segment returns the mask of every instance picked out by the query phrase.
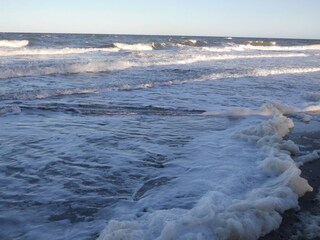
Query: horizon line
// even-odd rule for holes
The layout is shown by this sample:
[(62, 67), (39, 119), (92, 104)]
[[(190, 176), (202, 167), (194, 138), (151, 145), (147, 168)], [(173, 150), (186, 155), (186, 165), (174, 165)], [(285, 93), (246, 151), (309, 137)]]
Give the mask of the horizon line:
[(136, 33), (132, 34), (122, 33), (100, 33), (80, 32), (82, 33), (76, 32), (75, 33), (69, 32), (37, 32), (27, 31), (23, 32), (17, 31), (0, 31), (1, 34), (11, 33), (16, 34), (63, 34), (68, 35), (66, 34), (83, 35), (113, 35), (134, 36), (166, 36), (171, 37), (169, 36), (176, 37), (203, 37), (222, 38), (226, 38), (230, 37), (235, 38), (244, 38), (265, 39), (281, 39), (302, 40), (319, 40), (320, 42), (320, 38), (303, 38), (283, 37), (266, 37), (246, 36), (237, 36), (227, 35), (223, 36), (205, 35), (193, 35), (185, 34), (187, 35), (181, 34), (182, 35), (176, 34), (140, 34)]

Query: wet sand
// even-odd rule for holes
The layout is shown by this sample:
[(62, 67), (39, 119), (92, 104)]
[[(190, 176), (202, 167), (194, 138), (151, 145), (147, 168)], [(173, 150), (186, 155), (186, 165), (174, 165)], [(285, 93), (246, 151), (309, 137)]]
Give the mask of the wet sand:
[[(300, 167), (302, 171), (301, 176), (308, 180), (309, 184), (314, 188), (313, 192), (309, 192), (299, 199), (299, 203), (300, 209), (292, 209), (287, 211), (283, 213), (283, 219), (280, 228), (259, 239), (262, 240), (277, 240), (290, 239), (295, 236), (300, 229), (299, 228), (300, 220), (299, 215), (304, 213), (319, 214), (319, 203), (316, 197), (318, 193), (320, 185), (320, 159), (317, 159), (311, 162), (307, 163)], [(299, 147), (302, 154), (316, 150), (320, 150), (320, 118), (318, 114), (309, 123), (305, 123), (297, 119), (294, 119), (295, 127), (291, 134), (287, 137), (294, 141)], [(304, 237), (298, 237), (297, 239), (307, 239)], [(319, 239), (318, 237), (313, 239)]]

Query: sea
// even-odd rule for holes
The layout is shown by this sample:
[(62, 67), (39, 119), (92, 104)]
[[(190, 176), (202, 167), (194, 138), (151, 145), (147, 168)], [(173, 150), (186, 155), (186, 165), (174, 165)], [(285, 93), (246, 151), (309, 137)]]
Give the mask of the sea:
[(294, 119), (307, 123), (320, 108), (320, 40), (270, 39), (223, 37), (108, 35), (90, 34), (0, 33), (0, 239), (25, 239), (29, 240), (58, 239), (140, 240), (231, 239), (256, 239), (279, 227), (284, 210), (298, 207), (298, 197), (313, 189), (301, 175), (300, 166), (311, 158), (301, 156), (305, 154), (287, 136), (294, 127)]

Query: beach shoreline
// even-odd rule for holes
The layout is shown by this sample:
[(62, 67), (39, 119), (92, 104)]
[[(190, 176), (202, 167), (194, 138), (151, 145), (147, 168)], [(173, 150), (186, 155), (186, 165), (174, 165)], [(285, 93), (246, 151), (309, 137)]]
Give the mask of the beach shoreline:
[[(316, 198), (319, 193), (320, 183), (320, 159), (316, 159), (306, 163), (300, 167), (301, 171), (301, 176), (306, 179), (314, 191), (307, 193), (299, 199), (299, 207), (295, 209), (289, 209), (282, 214), (283, 219), (279, 228), (260, 238), (260, 240), (269, 240), (292, 239), (320, 239), (318, 238), (305, 238), (303, 231), (303, 222), (301, 222), (301, 216), (310, 214), (311, 215), (319, 215), (319, 199)], [(298, 119), (293, 119), (295, 126), (292, 132), (288, 135), (288, 139), (292, 140), (299, 146), (301, 154), (307, 154), (320, 149), (320, 119), (319, 115), (314, 115), (312, 120), (306, 123)]]

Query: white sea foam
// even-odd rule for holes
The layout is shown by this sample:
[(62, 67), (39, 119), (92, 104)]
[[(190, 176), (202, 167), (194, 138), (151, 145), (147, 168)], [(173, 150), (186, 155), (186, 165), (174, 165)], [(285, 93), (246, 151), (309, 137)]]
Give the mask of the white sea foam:
[(303, 111), (308, 112), (319, 112), (320, 110), (320, 105), (313, 105), (308, 107)]
[(246, 41), (242, 43), (242, 45), (251, 46), (260, 46), (264, 47), (267, 46), (275, 46), (276, 44), (276, 42), (274, 41), (268, 41), (258, 40), (256, 41)]
[(122, 50), (137, 51), (148, 51), (153, 50), (152, 44), (147, 44), (149, 43), (145, 44), (141, 43), (133, 44), (117, 43), (114, 43), (113, 45), (118, 48)]
[(262, 46), (244, 45), (243, 48), (245, 50), (254, 50), (273, 51), (305, 51), (316, 50), (320, 50), (320, 44), (315, 44), (317, 45), (312, 45), (294, 46)]
[(0, 48), (17, 48), (26, 47), (29, 43), (29, 41), (27, 40), (0, 40)]
[(235, 52), (242, 51), (258, 50), (261, 51), (282, 51), (286, 52), (303, 51), (316, 51), (320, 50), (320, 44), (315, 44), (317, 45), (313, 45), (293, 46), (275, 46), (277, 45), (265, 46), (245, 45), (234, 45), (222, 47), (203, 47), (202, 49), (206, 51), (215, 52), (228, 52), (237, 51)]
[(203, 115), (211, 116), (226, 117), (238, 117), (259, 116), (272, 116), (278, 114), (289, 114), (297, 112), (301, 112), (298, 110), (283, 104), (277, 103), (268, 103), (263, 105), (260, 109), (256, 110), (248, 109), (250, 108), (238, 107), (229, 108), (225, 111), (209, 112), (204, 112)]
[(119, 62), (94, 62), (72, 63), (64, 63), (51, 66), (31, 65), (26, 68), (25, 67), (19, 68), (10, 68), (3, 70), (0, 74), (0, 79), (14, 78), (17, 77), (37, 76), (42, 75), (63, 74), (86, 73), (92, 73), (105, 72), (116, 71), (126, 69), (135, 65), (129, 62), (123, 61)]
[(115, 52), (119, 50), (115, 48), (63, 48), (59, 49), (51, 48), (31, 49), (28, 49), (24, 48), (26, 49), (12, 50), (1, 50), (0, 48), (0, 56), (7, 56), (5, 57), (14, 56), (35, 56), (56, 55), (62, 55), (77, 54), (81, 54), (95, 52)]
[[(112, 220), (101, 234), (99, 240), (116, 239), (194, 239), (255, 239), (277, 228), (281, 222), (281, 213), (286, 210), (298, 206), (298, 196), (302, 196), (306, 192), (312, 190), (306, 180), (300, 177), (301, 172), (296, 166), (290, 155), (297, 152), (297, 147), (293, 142), (282, 139), (293, 126), (293, 122), (279, 113), (274, 115), (271, 119), (264, 121), (257, 125), (238, 131), (236, 137), (254, 144), (260, 153), (256, 155), (259, 168), (270, 176), (262, 184), (258, 185), (238, 199), (234, 195), (231, 201), (223, 192), (209, 191), (202, 197), (192, 209), (188, 210), (179, 208), (153, 211), (131, 221), (120, 221)], [(258, 160), (259, 155), (263, 156), (262, 160)]]
[[(0, 79), (31, 76), (44, 75), (58, 74), (81, 73), (87, 72), (92, 73), (114, 71), (122, 70), (133, 67), (147, 67), (156, 65), (161, 66), (174, 65), (172, 64), (181, 65), (212, 60), (215, 58), (204, 56), (200, 56), (187, 60), (174, 60), (170, 62), (165, 61), (152, 64), (141, 62), (120, 61), (112, 62), (95, 61), (80, 63), (63, 63), (51, 66), (31, 65), (27, 68), (26, 67), (20, 68), (16, 67), (12, 68), (6, 68), (0, 72)], [(218, 79), (231, 78), (256, 77), (264, 77), (272, 75), (295, 74), (302, 74), (320, 72), (320, 68), (274, 68), (270, 69), (257, 69), (251, 72), (242, 74), (232, 73), (222, 73), (212, 74), (196, 79), (177, 80), (167, 81), (162, 84), (166, 85), (183, 84), (187, 83), (209, 81)], [(269, 58), (269, 55), (247, 56), (234, 56), (226, 56), (219, 58), (215, 57), (216, 60), (222, 60), (238, 58), (256, 58), (259, 56)], [(290, 57), (286, 55), (280, 57)]]
[(176, 44), (176, 46), (180, 47), (187, 46), (203, 46), (209, 44), (205, 41), (203, 41), (192, 39), (186, 39), (188, 40), (183, 40)]
[[(1, 101), (2, 100), (27, 100), (38, 99), (42, 99), (59, 96), (77, 95), (80, 94), (91, 94), (100, 92), (108, 89), (96, 88), (72, 88), (70, 89), (45, 89), (32, 91), (9, 93), (5, 95), (0, 96)], [(5, 108), (5, 111), (11, 111), (10, 108)]]
[(298, 74), (313, 73), (318, 72), (320, 71), (320, 67), (316, 67), (312, 68), (287, 68), (271, 69), (265, 70), (267, 69), (257, 69), (255, 72), (255, 76), (267, 76), (272, 75), (291, 74)]
[(205, 55), (200, 55), (183, 60), (178, 60), (174, 63), (176, 64), (187, 64), (199, 62), (212, 61), (216, 60), (217, 61), (229, 60), (242, 59), (250, 59), (269, 58), (288, 58), (301, 57), (305, 57), (308, 55), (304, 54), (300, 54), (298, 53), (296, 54), (269, 54), (249, 55), (215, 55), (211, 56)]
[[(227, 55), (215, 56), (199, 55), (183, 60), (178, 59), (154, 61), (144, 62), (146, 61), (117, 61), (113, 62), (93, 61), (81, 63), (62, 63), (50, 66), (43, 66), (40, 64), (32, 64), (26, 63), (30, 66), (14, 67), (7, 67), (0, 72), (0, 79), (40, 75), (62, 74), (75, 73), (89, 72), (93, 73), (97, 72), (112, 71), (126, 69), (132, 67), (168, 66), (173, 65), (183, 65), (208, 61), (222, 61), (236, 59), (274, 58), (276, 57), (281, 58), (300, 57), (304, 57), (304, 54), (281, 54), (271, 55), (265, 54), (267, 55)], [(288, 69), (257, 69), (254, 73), (246, 74), (216, 74), (212, 75), (212, 78), (225, 78), (232, 77), (236, 78), (248, 76), (265, 76), (283, 74), (300, 74), (320, 71), (320, 68), (292, 68)], [(110, 51), (110, 48), (102, 49), (65, 49), (57, 50), (28, 52), (28, 54), (68, 54), (83, 53), (93, 51)], [(205, 81), (208, 79), (195, 79), (191, 81)], [(23, 54), (23, 51), (18, 53)], [(178, 82), (182, 83), (180, 79)]]
[[(200, 82), (213, 81), (221, 79), (234, 78), (234, 79), (238, 78), (253, 77), (261, 77), (281, 75), (294, 74), (302, 74), (320, 72), (320, 68), (275, 68), (271, 69), (258, 69), (245, 73), (240, 74), (234, 73), (217, 73), (204, 76), (200, 78), (194, 79), (187, 79), (167, 81), (162, 84), (165, 85), (176, 85), (183, 84)], [(251, 115), (263, 115), (267, 113), (259, 113), (255, 112), (254, 114), (251, 110), (240, 113), (244, 109), (236, 110), (239, 116)], [(320, 107), (316, 106), (311, 106), (307, 109), (302, 110), (304, 111), (318, 111)], [(208, 112), (207, 114), (224, 116), (229, 113), (223, 112), (224, 113), (219, 112)]]

